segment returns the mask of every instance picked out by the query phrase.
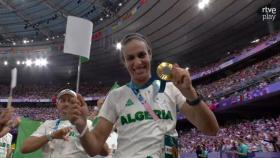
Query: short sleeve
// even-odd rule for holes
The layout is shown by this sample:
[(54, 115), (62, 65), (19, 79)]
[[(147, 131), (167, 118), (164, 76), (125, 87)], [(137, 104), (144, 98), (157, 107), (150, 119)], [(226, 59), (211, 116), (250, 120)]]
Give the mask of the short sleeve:
[(30, 136), (39, 137), (49, 134), (47, 132), (48, 122), (50, 121), (45, 121), (44, 123), (39, 126), (39, 128)]
[(169, 85), (171, 92), (172, 95), (174, 99), (175, 103), (179, 110), (180, 110), (186, 101), (185, 95), (184, 97), (183, 95), (177, 87), (172, 83), (169, 84)]
[(113, 124), (117, 121), (118, 116), (117, 111), (117, 107), (116, 102), (117, 104), (118, 100), (116, 100), (116, 96), (118, 92), (119, 91), (113, 90), (111, 92), (110, 91), (108, 95), (105, 100), (105, 101), (102, 106), (98, 116), (99, 118), (102, 117), (109, 121)]

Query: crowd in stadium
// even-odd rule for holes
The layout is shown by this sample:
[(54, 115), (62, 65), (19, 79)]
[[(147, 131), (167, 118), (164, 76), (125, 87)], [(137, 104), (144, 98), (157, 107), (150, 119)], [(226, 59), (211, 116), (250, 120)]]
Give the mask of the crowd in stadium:
[[(14, 89), (13, 94), (13, 98), (22, 99), (26, 98), (31, 99), (49, 99), (53, 96), (57, 94), (57, 92), (65, 88), (75, 89), (73, 88), (76, 86), (71, 86), (73, 85), (69, 83), (64, 85), (60, 84), (55, 84), (35, 85), (22, 85), (18, 84), (16, 88)], [(107, 93), (109, 89), (101, 84), (90, 84), (86, 82), (84, 82), (80, 84), (80, 92), (84, 97), (93, 96), (103, 96)], [(8, 85), (1, 85), (0, 83), (0, 90), (1, 88), (0, 94), (0, 98), (6, 98), (9, 94), (9, 90), (10, 90)]]
[[(188, 131), (178, 131), (179, 135), (179, 141), (181, 152), (191, 153), (195, 153), (199, 150), (203, 150), (208, 153), (215, 152), (222, 152), (230, 154), (234, 153), (240, 146), (241, 140), (248, 148), (248, 153), (261, 152), (280, 152), (280, 115), (278, 118), (266, 119), (260, 119), (252, 121), (238, 121), (237, 123), (228, 125), (220, 128), (218, 135), (214, 137), (204, 135), (196, 129), (192, 129)], [(249, 86), (246, 86), (227, 95), (220, 95), (222, 91), (224, 94), (228, 91), (232, 90), (233, 87), (240, 86), (251, 79), (268, 71), (279, 69), (280, 61), (280, 55), (279, 53), (269, 58), (258, 62), (234, 73), (210, 83), (197, 85), (196, 88), (205, 98), (209, 105), (212, 105), (224, 99), (236, 96), (250, 96), (249, 92), (256, 89), (261, 89), (267, 85), (280, 80), (280, 76), (279, 73), (275, 76), (264, 78)], [(67, 87), (71, 87), (71, 83), (64, 85), (30, 85), (26, 86), (18, 85), (15, 90), (13, 97), (20, 99), (24, 98), (35, 99), (49, 99), (56, 95), (57, 91)], [(49, 103), (53, 105), (34, 107), (23, 106), (19, 108), (15, 108), (15, 115), (17, 116), (29, 118), (32, 120), (40, 120), (38, 121), (53, 120), (59, 118), (57, 109), (56, 109), (54, 104)], [(80, 86), (80, 92), (84, 97), (103, 96), (107, 94), (110, 87), (106, 87), (101, 84), (93, 85), (89, 83), (82, 83)], [(6, 98), (9, 93), (9, 86), (5, 85), (0, 85), (0, 98)], [(94, 109), (91, 104), (89, 107), (94, 116)], [(14, 128), (10, 133), (15, 134), (18, 133)], [(0, 112), (4, 110), (0, 108)]]
[[(276, 8), (280, 3), (272, 1), (266, 3), (249, 1), (244, 3), (224, 2), (215, 6), (213, 11), (209, 6), (209, 0), (199, 0), (197, 12), (192, 5), (181, 7), (182, 1), (176, 1), (169, 3), (142, 0), (129, 3), (125, 8), (121, 8), (128, 0), (109, 0), (83, 3), (79, 0), (75, 4), (70, 2), (64, 6), (55, 6), (59, 2), (45, 0), (43, 4), (48, 10), (50, 17), (45, 17), (41, 15), (28, 17), (28, 12), (33, 6), (37, 12), (39, 7), (28, 5), (18, 8), (22, 3), (2, 2), (4, 12), (11, 13), (21, 20), (19, 24), (25, 31), (16, 27), (0, 28), (0, 46), (3, 58), (4, 79), (0, 81), (0, 158), (44, 157), (87, 158), (91, 157), (106, 158), (116, 157), (151, 158), (159, 157), (186, 158), (246, 158), (261, 158), (280, 157), (280, 115), (279, 111), (280, 77), (280, 23), (274, 22)], [(130, 80), (125, 83), (121, 72), (126, 69)], [(21, 66), (28, 68), (36, 77), (30, 77)], [(60, 25), (67, 21), (66, 27), (52, 27), (49, 23)], [(122, 65), (117, 64), (116, 52), (121, 58)], [(90, 10), (77, 8), (88, 5)], [(84, 57), (88, 61), (81, 67)], [(76, 64), (78, 64), (77, 76), (75, 76)], [(7, 77), (11, 68), (11, 80)], [(120, 38), (124, 33), (135, 31)], [(145, 14), (150, 15), (150, 19), (144, 18)], [(168, 21), (161, 17), (169, 16)], [(273, 17), (264, 17), (271, 13)], [(89, 23), (89, 30), (84, 28)], [(85, 47), (89, 50), (76, 49)], [(153, 8), (161, 9), (153, 12)], [(260, 21), (253, 20), (256, 16)], [(153, 67), (160, 62), (159, 67)], [(91, 28), (97, 25), (97, 29)], [(77, 77), (77, 83), (73, 80)]]
[[(217, 95), (222, 92), (226, 92), (232, 89), (233, 86), (237, 86), (248, 80), (275, 68), (279, 68), (280, 62), (280, 54), (278, 53), (270, 58), (256, 63), (245, 68), (230, 75), (210, 83), (197, 85), (197, 90), (208, 100), (210, 104), (217, 102), (220, 100), (225, 98), (225, 96)], [(13, 98), (21, 99), (25, 98), (32, 99), (49, 99), (53, 96), (60, 90), (64, 88), (68, 88), (73, 89), (75, 84), (71, 83), (69, 83), (62, 85), (55, 84), (35, 85), (20, 85), (19, 83), (13, 92)], [(268, 40), (273, 40), (273, 37), (279, 32), (271, 34), (260, 39), (259, 43), (254, 43), (247, 47), (239, 51), (235, 51), (224, 58), (218, 62), (209, 65), (202, 68), (191, 68), (190, 70), (193, 75), (204, 71), (213, 69), (222, 63), (232, 58), (241, 54), (246, 54), (247, 51), (260, 44)], [(103, 96), (108, 93), (109, 87), (104, 86), (102, 83), (95, 84), (84, 82), (80, 83), (80, 92), (84, 97)], [(233, 95), (237, 95), (244, 94), (248, 91), (253, 89), (256, 87), (267, 85), (271, 80), (267, 80), (260, 81), (258, 85), (253, 85), (250, 87), (246, 87), (243, 91), (237, 92)], [(10, 90), (8, 84), (4, 85), (0, 84), (0, 98), (7, 98)], [(231, 96), (226, 96), (227, 97)]]
[[(24, 106), (19, 108), (15, 108), (15, 114), (16, 116), (28, 118), (32, 120), (37, 120), (41, 121), (50, 120), (54, 120), (59, 118), (59, 113), (55, 107), (51, 105), (47, 107), (40, 106), (36, 107)], [(93, 113), (94, 111), (94, 107), (92, 106), (88, 106), (90, 112)], [(4, 108), (0, 108), (0, 111), (4, 110), (2, 109)]]
[(180, 142), (182, 152), (187, 152), (192, 153), (196, 151), (198, 145), (205, 146), (208, 152), (221, 151), (233, 151), (238, 145), (238, 141), (242, 139), (248, 147), (249, 152), (276, 152), (276, 151), (280, 152), (280, 116), (277, 118), (265, 119), (261, 119), (250, 121), (242, 121), (238, 123), (234, 124), (230, 124), (223, 127), (220, 127), (220, 131), (216, 137), (205, 136), (195, 129), (191, 129), (190, 131), (179, 131), (179, 144)]
[(253, 43), (252, 43), (247, 47), (244, 48), (240, 50), (236, 50), (229, 52), (228, 52), (227, 56), (223, 57), (218, 61), (209, 65), (208, 65), (204, 67), (195, 67), (190, 70), (193, 75), (199, 74), (199, 73), (211, 70), (213, 70), (220, 65), (225, 62), (229, 60), (242, 54), (245, 54), (250, 50), (258, 45), (262, 44), (262, 43), (267, 41), (268, 40), (272, 40), (272, 42), (275, 38), (275, 34), (276, 35), (280, 32), (275, 32), (277, 33), (270, 34), (259, 39), (259, 42)]
[[(203, 96), (208, 98), (217, 100), (217, 98), (213, 98), (213, 96), (217, 96), (217, 93), (224, 92), (231, 90), (232, 87), (240, 84), (248, 80), (266, 72), (266, 71), (274, 69), (279, 68), (280, 62), (280, 53), (274, 56), (263, 61), (261, 61), (244, 69), (226, 77), (205, 85), (197, 85), (197, 89)], [(18, 85), (14, 92), (14, 98), (23, 98), (36, 99), (51, 98), (51, 96), (55, 95), (58, 90), (66, 86), (60, 85), (62, 86), (52, 85), (30, 85), (26, 86)], [(87, 83), (83, 83), (80, 87), (80, 91), (84, 97), (91, 96), (104, 96), (108, 92), (109, 88), (100, 85), (96, 85)], [(9, 87), (6, 85), (0, 85), (1, 90), (0, 97), (5, 98), (9, 93)], [(268, 82), (262, 81), (260, 85), (262, 86)], [(44, 89), (44, 91), (41, 90)]]
[(16, 115), (23, 117), (29, 118), (33, 120), (39, 120), (43, 121), (48, 120), (54, 120), (59, 118), (58, 115), (57, 109), (56, 108), (44, 107), (36, 108), (26, 107), (23, 107), (19, 108), (15, 108), (15, 111)]
[[(210, 138), (201, 134), (194, 129), (188, 132), (179, 131), (180, 133), (180, 140), (182, 147), (182, 151), (187, 152), (195, 152), (197, 146), (196, 142), (200, 142), (201, 145), (206, 147), (208, 151), (218, 151), (222, 149), (230, 150), (236, 145), (236, 141), (241, 138), (245, 138), (245, 142), (249, 147), (249, 151), (273, 151), (275, 150), (272, 144), (267, 141), (274, 139), (274, 135), (280, 134), (274, 131), (280, 131), (280, 116), (279, 118), (270, 120), (264, 119), (256, 120), (252, 122), (247, 121), (237, 124), (228, 126), (221, 129), (218, 137)], [(261, 88), (280, 79), (279, 73), (271, 78), (264, 78), (256, 84), (252, 84), (232, 94), (225, 96), (220, 96), (221, 92), (226, 92), (231, 90), (235, 86), (241, 85), (251, 79), (270, 70), (279, 68), (280, 62), (280, 55), (279, 53), (269, 58), (261, 61), (260, 61), (243, 69), (225, 77), (210, 83), (197, 85), (196, 87), (199, 93), (207, 99), (206, 101), (210, 104), (216, 103), (219, 101), (232, 96), (245, 95), (251, 90)], [(49, 99), (56, 95), (57, 92), (64, 88), (74, 88), (73, 84), (68, 83), (64, 85), (45, 84), (47, 85), (18, 85), (13, 92), (13, 97), (20, 99), (24, 98), (35, 99)], [(58, 118), (58, 113), (56, 108), (49, 106), (48, 107), (40, 106), (35, 108), (24, 106), (20, 108), (15, 108), (15, 112), (17, 116), (29, 118), (33, 120), (40, 120), (40, 121), (56, 119)], [(95, 96), (103, 96), (107, 94), (110, 89), (100, 83), (94, 85), (90, 83), (84, 82), (80, 84), (80, 92), (84, 97)], [(9, 86), (0, 84), (0, 98), (6, 98), (9, 93)], [(208, 69), (221, 64), (224, 60), (221, 61), (212, 65), (204, 67)], [(241, 51), (237, 51), (227, 57), (227, 59), (240, 54)], [(205, 69), (197, 69), (191, 74), (197, 74)], [(261, 40), (264, 41), (272, 36), (266, 36)], [(248, 50), (251, 49), (254, 45), (244, 49)], [(89, 106), (91, 111), (93, 112), (93, 106)], [(246, 134), (243, 132), (246, 127)]]
[[(280, 151), (280, 116), (277, 118), (265, 119), (261, 119), (250, 121), (235, 121), (239, 123), (232, 124), (231, 123), (223, 127), (221, 127), (219, 132), (216, 137), (206, 136), (200, 132), (193, 128), (189, 131), (179, 131), (179, 140), (182, 152), (195, 152), (198, 145), (205, 146), (208, 152), (219, 151), (222, 149), (224, 151), (228, 151), (233, 150), (234, 146), (238, 146), (236, 142), (240, 139), (244, 139), (244, 143), (249, 146), (249, 152), (267, 152)], [(58, 113), (56, 108), (46, 107), (35, 108), (27, 107), (21, 108), (15, 108), (15, 112), (17, 116), (27, 117), (33, 120), (38, 120), (42, 121), (47, 120), (53, 120), (58, 118)], [(89, 106), (91, 112), (93, 112), (93, 106)], [(274, 146), (278, 144), (278, 148)]]
[[(197, 85), (197, 88), (200, 93), (204, 96), (211, 99), (213, 96), (217, 96), (218, 93), (223, 92), (229, 91), (234, 86), (240, 85), (245, 82), (261, 74), (264, 74), (266, 71), (271, 70), (278, 68), (279, 68), (280, 62), (280, 54), (278, 54), (274, 56), (265, 60), (259, 62), (244, 69), (240, 71), (235, 72), (235, 73), (224, 78), (222, 78), (209, 84), (205, 85)], [(262, 81), (261, 83), (260, 81), (260, 86), (263, 86), (268, 83), (266, 81)]]
[[(244, 84), (244, 83), (257, 76), (265, 73), (265, 72), (279, 68), (280, 62), (280, 54), (277, 54), (265, 60), (256, 63), (232, 74), (224, 78), (215, 81), (208, 84), (201, 84), (196, 86), (196, 88), (200, 94), (201, 94), (210, 106), (216, 106), (220, 100), (223, 100), (227, 98), (239, 96), (238, 97), (239, 100), (244, 100), (254, 98), (253, 93), (251, 95), (250, 91), (258, 89), (262, 92), (259, 93), (266, 93), (261, 91), (262, 88), (269, 84), (280, 80), (279, 72), (276, 76), (266, 77), (261, 79), (253, 84), (251, 83), (244, 87), (234, 91), (234, 92), (227, 95), (223, 95), (234, 89), (232, 87), (237, 87)], [(13, 97), (18, 99), (22, 98), (35, 99), (49, 99), (56, 95), (57, 91), (63, 88), (67, 87), (71, 87), (70, 83), (65, 85), (32, 85), (26, 86), (18, 85), (14, 91)], [(85, 82), (80, 85), (80, 90), (81, 94), (85, 97), (92, 97), (103, 96), (107, 94), (110, 88), (104, 86), (101, 84), (93, 85)], [(0, 98), (6, 98), (9, 93), (9, 87), (6, 85), (0, 85), (1, 90), (0, 94)], [(41, 120), (41, 114), (35, 115), (37, 110), (35, 110), (31, 117), (36, 119)], [(26, 110), (22, 110), (22, 116), (26, 116), (25, 111)], [(45, 116), (48, 118), (53, 116)], [(44, 91), (41, 90), (44, 89)]]

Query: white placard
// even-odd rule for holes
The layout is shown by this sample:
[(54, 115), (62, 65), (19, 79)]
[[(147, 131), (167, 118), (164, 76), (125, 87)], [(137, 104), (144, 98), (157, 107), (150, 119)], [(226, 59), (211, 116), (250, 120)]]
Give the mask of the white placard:
[(91, 41), (92, 38), (93, 24), (92, 22), (86, 19), (76, 17), (72, 16), (68, 16), (67, 19), (66, 33), (65, 37), (64, 46), (64, 53), (74, 54), (75, 55), (82, 56), (89, 59), (90, 55)]
[(17, 68), (13, 68), (11, 71), (11, 88), (15, 88), (17, 83)]

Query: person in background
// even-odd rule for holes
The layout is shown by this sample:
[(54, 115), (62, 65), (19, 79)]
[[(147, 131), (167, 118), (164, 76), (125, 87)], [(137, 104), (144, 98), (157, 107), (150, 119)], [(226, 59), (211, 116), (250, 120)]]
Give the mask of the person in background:
[(199, 156), (202, 158), (208, 158), (208, 152), (205, 145), (203, 144), (201, 149), (202, 151), (201, 155)]
[(201, 157), (202, 153), (202, 150), (201, 145), (198, 145), (196, 148), (196, 152), (197, 158), (203, 158)]
[[(60, 114), (60, 118), (56, 120), (47, 120), (29, 137), (25, 140), (21, 148), (21, 153), (29, 153), (37, 150), (42, 148), (44, 158), (49, 158), (51, 157), (56, 158), (60, 157), (67, 158), (88, 158), (88, 154), (84, 150), (80, 143), (79, 134), (75, 127), (70, 122), (66, 116), (66, 109), (70, 108), (69, 103), (72, 98), (76, 98), (77, 96), (75, 92), (69, 89), (65, 89), (60, 92), (57, 97), (57, 101), (56, 106)], [(108, 155), (108, 150), (105, 145), (99, 153), (104, 156)], [(91, 120), (87, 120), (87, 126), (89, 130), (93, 129)], [(82, 111), (88, 116), (89, 112), (87, 108), (84, 108)]]
[(277, 135), (270, 134), (270, 137), (269, 138), (271, 139), (267, 140), (263, 140), (265, 141), (272, 144), (273, 148), (273, 152), (280, 152), (280, 144), (279, 144)]
[(248, 148), (248, 144), (247, 146), (244, 142), (244, 139), (243, 138), (239, 138), (238, 141), (238, 147), (236, 152), (234, 153), (238, 155), (238, 158), (248, 158), (248, 153), (249, 155)]
[(7, 133), (2, 137), (0, 139), (0, 158), (13, 158), (11, 157), (12, 155), (12, 150), (11, 146), (12, 140), (13, 137), (11, 133)]

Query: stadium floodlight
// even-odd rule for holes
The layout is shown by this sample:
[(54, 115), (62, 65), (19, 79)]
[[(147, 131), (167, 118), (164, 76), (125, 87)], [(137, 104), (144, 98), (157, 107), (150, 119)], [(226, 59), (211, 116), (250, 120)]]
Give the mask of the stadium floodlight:
[(4, 65), (7, 66), (8, 65), (8, 61), (4, 61)]
[(28, 66), (28, 67), (32, 65), (32, 61), (29, 59), (28, 58), (25, 62), (26, 66)]
[(41, 66), (46, 66), (48, 63), (47, 59), (43, 59), (45, 58), (41, 59)]
[(116, 49), (119, 50), (121, 50), (122, 46), (120, 42), (119, 41), (116, 45)]
[(35, 66), (40, 66), (38, 67), (46, 66), (48, 62), (47, 61), (47, 60), (43, 58), (39, 58), (34, 61)]
[(202, 10), (203, 9), (205, 8), (205, 4), (203, 2), (199, 2), (198, 4), (198, 8)]
[(18, 64), (16, 65), (20, 65), (20, 61), (15, 62)]
[(203, 9), (209, 4), (210, 0), (203, 0), (198, 3), (198, 7), (201, 11)]
[(41, 59), (36, 59), (34, 62), (35, 66), (41, 66)]
[(21, 42), (24, 44), (29, 43), (29, 41), (25, 39)]

